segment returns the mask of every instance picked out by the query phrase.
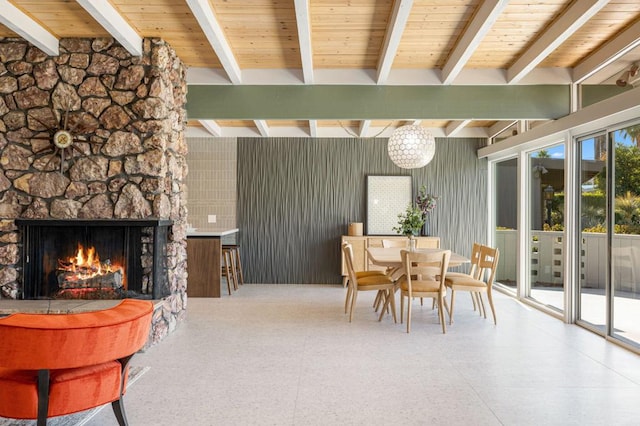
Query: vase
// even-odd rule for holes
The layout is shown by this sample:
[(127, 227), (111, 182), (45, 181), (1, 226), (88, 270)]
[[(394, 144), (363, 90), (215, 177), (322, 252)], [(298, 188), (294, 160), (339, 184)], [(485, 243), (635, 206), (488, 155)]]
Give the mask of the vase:
[(416, 240), (414, 236), (410, 236), (409, 239), (409, 250), (412, 252), (416, 250)]
[(429, 236), (430, 234), (429, 224), (429, 220), (428, 217), (425, 217), (424, 224), (422, 228), (422, 235), (425, 236)]

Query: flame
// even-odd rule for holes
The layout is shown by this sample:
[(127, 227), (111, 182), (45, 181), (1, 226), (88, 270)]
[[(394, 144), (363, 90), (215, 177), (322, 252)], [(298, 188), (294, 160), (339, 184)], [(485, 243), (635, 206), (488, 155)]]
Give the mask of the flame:
[(86, 249), (80, 244), (78, 244), (78, 248), (74, 256), (69, 257), (67, 261), (59, 261), (59, 270), (76, 273), (74, 279), (81, 280), (85, 280), (99, 275), (103, 275), (117, 271), (123, 271), (123, 267), (116, 264), (112, 264), (108, 261), (104, 263), (100, 261), (100, 257), (96, 251), (95, 247), (87, 247)]

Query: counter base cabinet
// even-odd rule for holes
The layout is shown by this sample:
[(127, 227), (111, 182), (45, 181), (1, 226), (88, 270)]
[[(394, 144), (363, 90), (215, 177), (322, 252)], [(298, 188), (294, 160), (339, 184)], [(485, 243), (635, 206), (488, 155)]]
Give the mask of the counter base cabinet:
[[(341, 244), (345, 242), (349, 242), (353, 246), (354, 264), (355, 271), (374, 270), (384, 270), (385, 268), (373, 264), (369, 261), (366, 248), (371, 247), (382, 247), (382, 240), (406, 241), (409, 239), (404, 236), (342, 236)], [(440, 248), (440, 237), (416, 237), (416, 246), (419, 248)], [(341, 273), (343, 277), (343, 285), (346, 285), (347, 277), (348, 274), (343, 252), (341, 250), (342, 262)]]
[(211, 237), (187, 237), (187, 270), (188, 274), (187, 283), (187, 295), (190, 297), (220, 297), (221, 271), (221, 242), (220, 238)]

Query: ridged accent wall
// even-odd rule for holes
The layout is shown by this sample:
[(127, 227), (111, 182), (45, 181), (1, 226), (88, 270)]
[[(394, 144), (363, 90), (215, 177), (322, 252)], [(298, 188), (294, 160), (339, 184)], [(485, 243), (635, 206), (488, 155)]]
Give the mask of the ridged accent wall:
[(414, 196), (423, 183), (429, 192), (439, 196), (438, 204), (430, 219), (430, 235), (440, 236), (442, 247), (469, 256), (473, 241), (485, 242), (487, 234), (487, 161), (477, 158), (476, 151), (485, 142), (481, 139), (436, 139), (437, 147), (435, 156), (431, 163), (422, 169), (404, 170), (394, 165), (387, 157), (387, 139), (358, 139), (238, 138), (238, 241), (241, 245), (245, 278), (248, 283), (341, 283), (340, 242), (350, 222), (364, 222), (366, 231), (366, 176), (371, 175), (412, 175)]

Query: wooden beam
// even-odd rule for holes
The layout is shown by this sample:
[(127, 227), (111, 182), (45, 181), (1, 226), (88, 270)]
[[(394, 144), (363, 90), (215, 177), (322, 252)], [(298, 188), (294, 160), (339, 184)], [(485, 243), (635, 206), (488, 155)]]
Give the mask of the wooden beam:
[(511, 126), (517, 122), (514, 120), (506, 120), (502, 121), (498, 121), (488, 128), (488, 138), (492, 138), (496, 136), (504, 131)]
[(216, 137), (221, 137), (222, 135), (222, 130), (220, 126), (213, 120), (199, 120), (200, 124), (211, 134)]
[(0, 23), (4, 25), (50, 56), (59, 56), (59, 43), (58, 39), (28, 16), (8, 1), (6, 0), (0, 0)]
[(394, 6), (389, 24), (386, 31), (382, 49), (382, 54), (379, 59), (377, 69), (377, 84), (384, 84), (388, 77), (401, 40), (402, 35), (404, 32), (413, 3), (413, 0), (398, 0), (394, 2)]
[(580, 83), (605, 67), (609, 65), (640, 45), (640, 20), (596, 50), (574, 67), (572, 74), (572, 78), (575, 83)]
[(458, 40), (455, 46), (442, 70), (442, 80), (443, 84), (451, 84), (455, 79), (473, 54), (493, 25), (508, 3), (508, 0), (487, 0), (481, 4), (462, 36)]
[(371, 120), (364, 120), (360, 122), (359, 127), (358, 135), (362, 138), (366, 138), (370, 128), (371, 124)]
[(254, 122), (259, 132), (262, 137), (269, 137), (270, 130), (268, 125), (266, 121), (264, 120), (254, 120)]
[(295, 0), (294, 6), (295, 6), (296, 19), (298, 32), (299, 45), (302, 65), (303, 75), (305, 84), (313, 84), (314, 80), (313, 69), (313, 59), (311, 39), (311, 30), (309, 10), (309, 0)]
[(76, 0), (79, 5), (83, 8), (104, 28), (133, 56), (141, 56), (143, 52), (142, 43), (142, 38), (138, 34), (111, 4), (108, 0)]
[(507, 69), (507, 82), (512, 83), (517, 83), (582, 26), (607, 4), (610, 0), (580, 0), (573, 3), (571, 7), (556, 20), (516, 61), (511, 67)]
[(230, 46), (217, 20), (208, 0), (186, 0), (187, 3), (216, 54), (229, 78), (233, 84), (241, 84), (242, 81), (240, 68), (234, 56)]
[(465, 120), (453, 121), (451, 122), (446, 126), (445, 133), (447, 137), (452, 137), (454, 136), (467, 126), (472, 120), (471, 119), (467, 119)]

